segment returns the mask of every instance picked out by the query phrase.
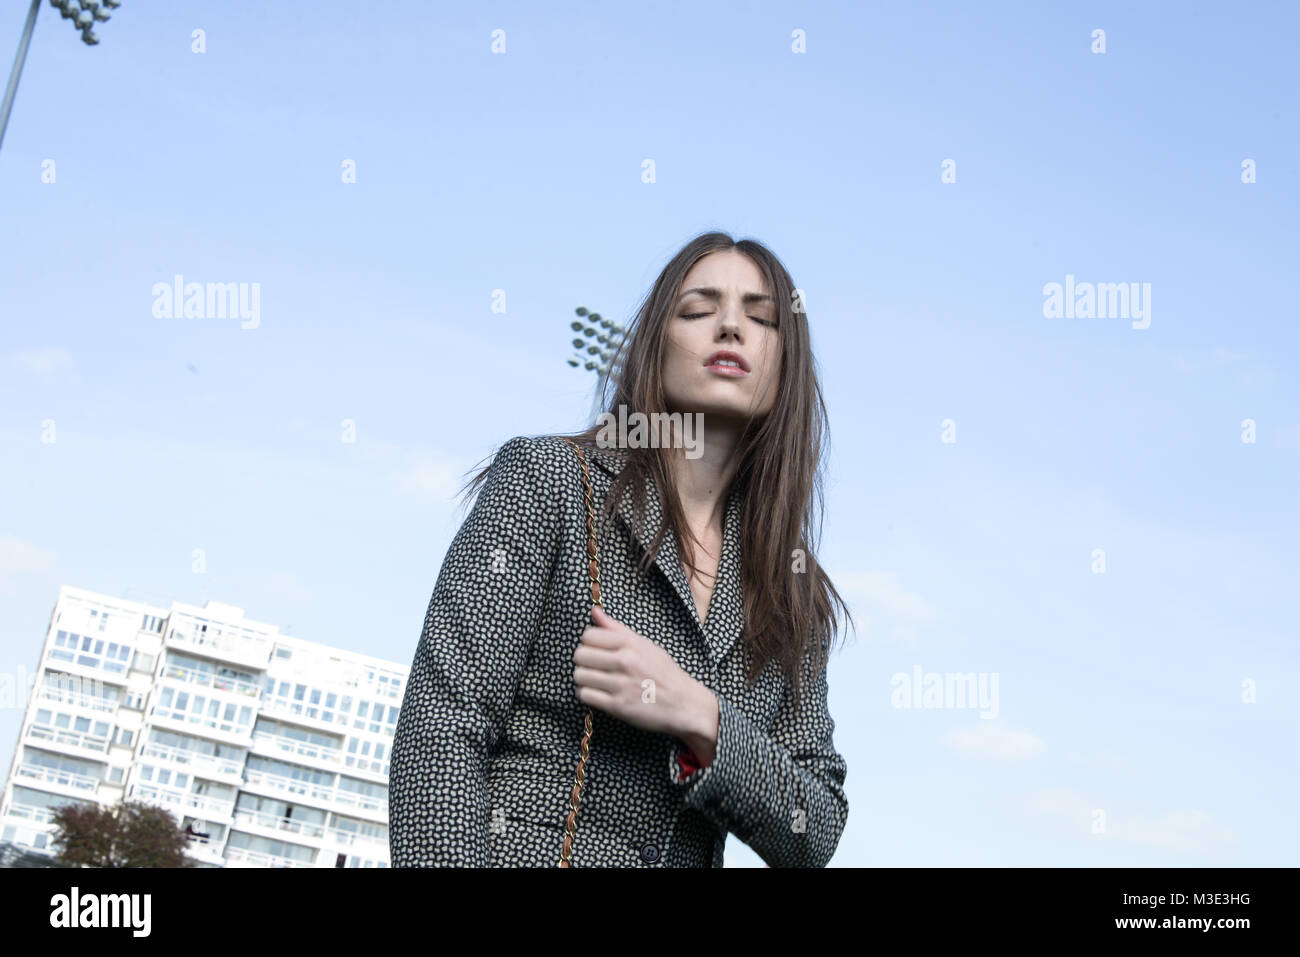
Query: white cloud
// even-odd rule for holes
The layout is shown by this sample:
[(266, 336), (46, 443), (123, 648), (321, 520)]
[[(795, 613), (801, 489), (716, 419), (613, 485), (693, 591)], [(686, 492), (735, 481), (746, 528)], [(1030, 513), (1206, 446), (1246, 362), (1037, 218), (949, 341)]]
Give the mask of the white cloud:
[(1206, 855), (1219, 846), (1235, 843), (1232, 829), (1214, 820), (1207, 812), (1191, 809), (1174, 809), (1149, 818), (1140, 816), (1118, 816), (1111, 822), (1111, 832), (1129, 843), (1157, 847), (1190, 854)]
[(1045, 750), (1045, 743), (1041, 738), (1029, 732), (1013, 730), (994, 720), (980, 720), (974, 727), (954, 730), (945, 739), (947, 744), (961, 753), (980, 758), (999, 761), (1024, 761)]
[(18, 352), (13, 357), (16, 363), (38, 374), (48, 374), (72, 368), (73, 364), (71, 356), (64, 350), (57, 348), (44, 348)]
[[(1236, 842), (1231, 829), (1203, 811), (1183, 807), (1150, 815), (1115, 807), (1112, 801), (1089, 797), (1085, 792), (1067, 788), (1035, 790), (1021, 800), (1021, 809), (1038, 817), (1058, 832), (1083, 839), (1116, 841), (1128, 845), (1150, 847), (1203, 857)], [(1099, 834), (1093, 831), (1098, 811), (1104, 812), (1104, 828)]]
[(52, 571), (55, 563), (55, 552), (9, 536), (0, 536), (0, 594), (15, 594), (17, 589), (14, 579), (21, 575), (40, 574)]
[(837, 574), (834, 579), (837, 588), (842, 592), (849, 603), (854, 617), (865, 625), (868, 637), (882, 635), (901, 640), (915, 639), (918, 626), (931, 623), (941, 618), (941, 612), (918, 594), (906, 590), (893, 572), (866, 571)]

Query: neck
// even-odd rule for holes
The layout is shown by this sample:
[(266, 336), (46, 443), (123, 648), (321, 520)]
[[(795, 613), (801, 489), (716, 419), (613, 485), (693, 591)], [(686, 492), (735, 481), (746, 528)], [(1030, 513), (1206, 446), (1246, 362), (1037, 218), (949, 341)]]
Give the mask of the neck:
[(682, 509), (689, 526), (694, 530), (722, 527), (727, 493), (737, 472), (736, 454), (746, 423), (732, 419), (715, 418), (705, 415), (701, 432), (697, 437), (701, 453), (697, 458), (686, 458), (684, 449), (677, 448), (669, 450), (668, 463), (672, 471)]

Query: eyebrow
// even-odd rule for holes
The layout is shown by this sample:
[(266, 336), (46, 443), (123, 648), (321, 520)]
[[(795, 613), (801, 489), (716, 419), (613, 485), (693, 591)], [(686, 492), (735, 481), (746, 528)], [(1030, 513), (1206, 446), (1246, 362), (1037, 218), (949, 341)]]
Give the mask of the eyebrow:
[[(718, 302), (722, 299), (722, 292), (715, 287), (695, 287), (682, 292), (678, 299), (678, 303), (690, 294), (697, 294)], [(746, 304), (761, 303), (774, 303), (774, 298), (766, 294), (751, 292), (742, 294), (742, 303)]]

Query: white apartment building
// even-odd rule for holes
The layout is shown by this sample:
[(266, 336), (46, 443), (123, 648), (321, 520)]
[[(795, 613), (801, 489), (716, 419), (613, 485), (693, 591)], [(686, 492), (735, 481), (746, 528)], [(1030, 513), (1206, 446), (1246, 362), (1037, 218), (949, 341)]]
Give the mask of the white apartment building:
[(277, 627), (245, 619), (241, 608), (210, 601), (202, 608), (175, 602), (167, 609), (65, 586), (61, 588), (41, 651), (13, 759), (0, 801), (0, 839), (50, 854), (51, 810), (67, 803), (115, 804), (124, 797), (166, 807), (191, 834), (188, 854), (199, 867), (389, 867), (387, 784), (389, 753), (409, 666), (281, 635)]

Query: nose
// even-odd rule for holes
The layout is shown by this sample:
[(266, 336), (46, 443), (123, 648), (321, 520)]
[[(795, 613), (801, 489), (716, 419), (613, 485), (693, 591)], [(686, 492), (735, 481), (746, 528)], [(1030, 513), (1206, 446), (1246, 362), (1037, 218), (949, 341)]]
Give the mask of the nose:
[(719, 338), (731, 338), (739, 340), (741, 327), (739, 316), (744, 307), (738, 303), (731, 303), (727, 307), (719, 309), (719, 317), (718, 328)]

